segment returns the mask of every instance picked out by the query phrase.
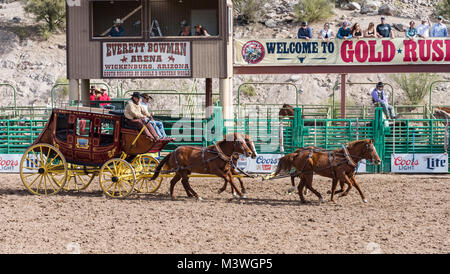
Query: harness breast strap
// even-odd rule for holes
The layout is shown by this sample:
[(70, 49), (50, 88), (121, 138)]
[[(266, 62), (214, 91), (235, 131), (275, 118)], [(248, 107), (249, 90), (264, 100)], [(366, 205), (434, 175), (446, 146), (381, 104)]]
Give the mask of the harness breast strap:
[(356, 165), (349, 155), (349, 153), (346, 146), (344, 145), (342, 145), (342, 146), (344, 153), (346, 159), (348, 164), (353, 167), (356, 167)]

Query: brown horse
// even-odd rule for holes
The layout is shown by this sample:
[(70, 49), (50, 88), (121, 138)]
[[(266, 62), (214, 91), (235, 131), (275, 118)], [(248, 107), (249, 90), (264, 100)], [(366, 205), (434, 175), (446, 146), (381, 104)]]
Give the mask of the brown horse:
[(287, 104), (284, 104), (280, 110), (279, 113), (279, 117), (280, 119), (285, 118), (293, 118), (294, 116), (294, 109), (291, 105)]
[(363, 159), (369, 160), (377, 164), (382, 163), (373, 144), (373, 140), (366, 139), (349, 143), (344, 148), (331, 151), (315, 151), (311, 152), (307, 150), (289, 154), (280, 159), (280, 164), (283, 163), (272, 176), (276, 176), (280, 172), (294, 166), (301, 179), (298, 189), (301, 202), (305, 202), (302, 190), (305, 186), (319, 198), (319, 201), (323, 201), (322, 196), (312, 186), (313, 173), (333, 179), (331, 191), (331, 201), (334, 201), (334, 196), (338, 180), (341, 181), (341, 189), (344, 182), (348, 185), (347, 190), (340, 196), (347, 196), (353, 184), (360, 194), (363, 202), (367, 202), (366, 198), (359, 185), (355, 180), (354, 175), (358, 162)]
[[(252, 154), (251, 158), (254, 159), (258, 156), (254, 143), (251, 137), (247, 135), (243, 135), (247, 146), (251, 149), (252, 153)], [(241, 186), (242, 198), (246, 198), (245, 194), (247, 194), (246, 189), (242, 180), (239, 176), (238, 178), (237, 178)], [(221, 193), (226, 190), (227, 185), (229, 181), (225, 181), (223, 187), (219, 189), (218, 193), (220, 194)], [(238, 175), (239, 173), (237, 170), (233, 168), (232, 171), (232, 175)], [(234, 166), (238, 166), (237, 165), (238, 158), (233, 158), (233, 162)], [(237, 196), (236, 192), (235, 194), (233, 187), (232, 189), (232, 193), (236, 198)]]
[(201, 200), (197, 193), (192, 188), (189, 183), (189, 176), (191, 173), (208, 174), (212, 174), (222, 178), (231, 185), (236, 192), (238, 196), (242, 196), (241, 191), (235, 186), (232, 175), (233, 167), (233, 162), (241, 153), (247, 157), (253, 157), (253, 150), (247, 146), (245, 140), (249, 136), (244, 136), (238, 133), (225, 135), (225, 139), (205, 148), (190, 146), (185, 146), (179, 147), (164, 158), (157, 167), (154, 175), (150, 180), (154, 180), (160, 175), (162, 168), (164, 172), (176, 172), (170, 183), (170, 194), (173, 200), (176, 198), (174, 194), (174, 188), (180, 178), (188, 196), (192, 195)]

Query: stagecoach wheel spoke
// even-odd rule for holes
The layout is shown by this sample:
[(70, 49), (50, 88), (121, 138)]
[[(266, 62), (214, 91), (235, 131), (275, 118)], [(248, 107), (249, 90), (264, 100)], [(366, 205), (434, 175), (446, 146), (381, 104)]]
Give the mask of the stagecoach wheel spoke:
[[(61, 152), (53, 146), (48, 144), (37, 144), (27, 149), (22, 158), (20, 164), (20, 174), (22, 182), (31, 193), (37, 195), (52, 195), (57, 193), (63, 189), (68, 177), (67, 164)], [(49, 157), (54, 154), (55, 155), (49, 162)], [(46, 155), (44, 155), (44, 150), (47, 150)], [(31, 171), (34, 174), (26, 174)], [(34, 175), (38, 175), (35, 178)]]
[(159, 165), (159, 161), (151, 156), (147, 155), (139, 155), (133, 162), (133, 167), (137, 170), (141, 171), (141, 174), (139, 175), (139, 179), (136, 184), (137, 185), (135, 189), (138, 193), (143, 193), (147, 194), (156, 192), (161, 185), (163, 179), (164, 178), (160, 177), (153, 181), (150, 181), (150, 179), (154, 174), (154, 169)]
[[(129, 163), (124, 160), (116, 158), (108, 161), (103, 165), (100, 171), (100, 185), (104, 193), (108, 196), (112, 198), (122, 198), (126, 197), (131, 194), (134, 188), (136, 181), (136, 176), (135, 172), (133, 168)], [(125, 185), (125, 183), (131, 187), (127, 188)]]

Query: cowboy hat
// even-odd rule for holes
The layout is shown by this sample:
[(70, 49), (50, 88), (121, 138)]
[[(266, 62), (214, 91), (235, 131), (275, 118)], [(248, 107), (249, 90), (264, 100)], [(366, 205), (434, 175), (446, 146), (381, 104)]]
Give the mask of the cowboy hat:
[(116, 24), (121, 24), (121, 20), (122, 19), (118, 18), (113, 21), (115, 25)]

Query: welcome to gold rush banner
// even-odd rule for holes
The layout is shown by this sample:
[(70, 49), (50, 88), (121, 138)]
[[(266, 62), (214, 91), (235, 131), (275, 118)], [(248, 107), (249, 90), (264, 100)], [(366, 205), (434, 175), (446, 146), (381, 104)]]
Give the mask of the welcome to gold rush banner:
[(261, 39), (257, 40), (235, 39), (235, 65), (240, 66), (282, 66), (347, 65), (394, 65), (417, 64), (450, 64), (450, 38), (435, 38), (410, 40), (408, 39), (397, 38), (395, 39), (356, 39), (346, 40), (338, 39), (327, 42), (322, 40), (278, 39)]

